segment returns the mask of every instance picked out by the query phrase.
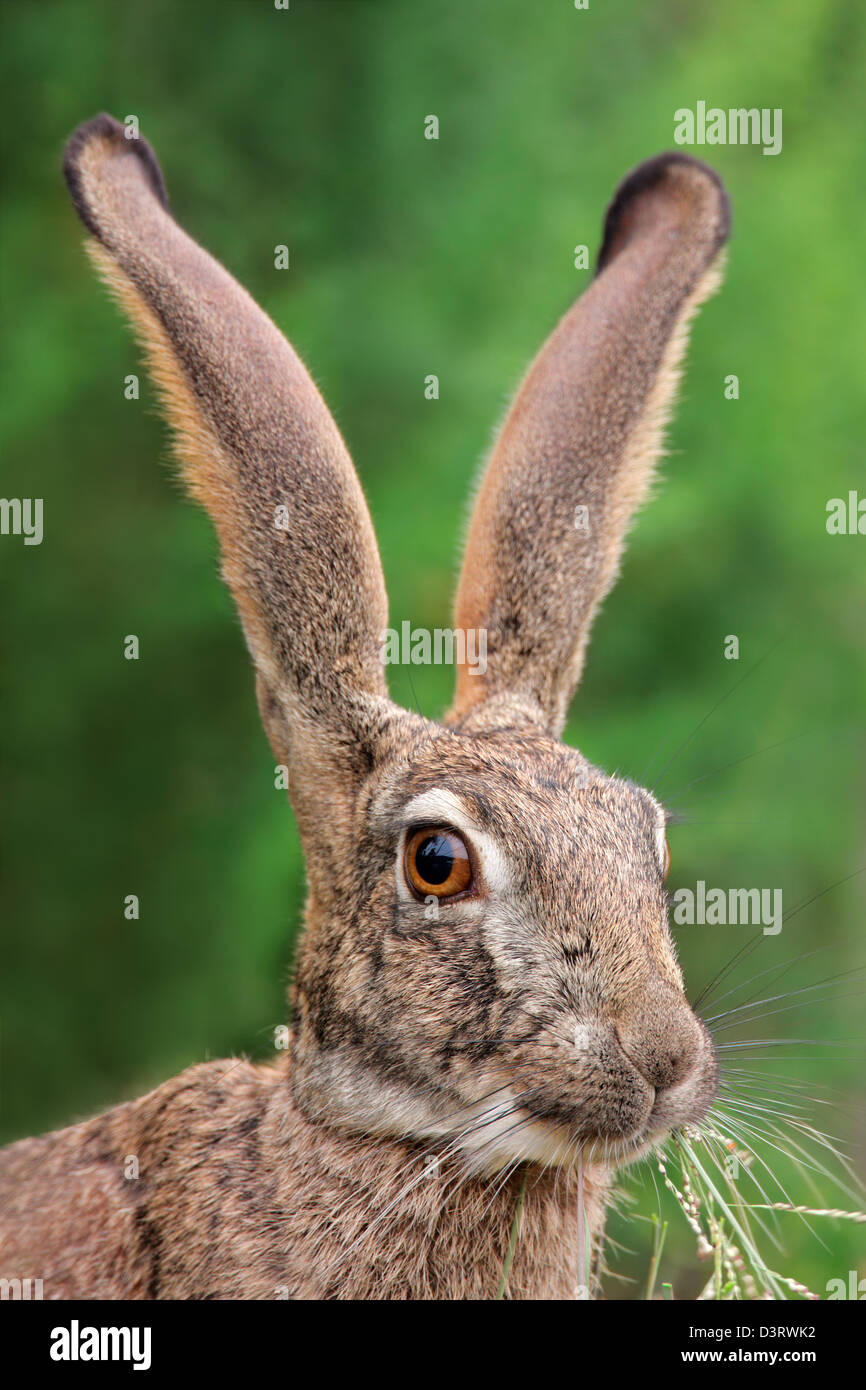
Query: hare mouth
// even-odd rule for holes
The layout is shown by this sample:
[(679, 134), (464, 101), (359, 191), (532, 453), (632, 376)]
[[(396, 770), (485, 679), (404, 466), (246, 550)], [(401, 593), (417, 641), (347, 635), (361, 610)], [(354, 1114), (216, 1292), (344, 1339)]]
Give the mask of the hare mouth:
[(698, 1075), (687, 1078), (679, 1085), (657, 1092), (647, 1123), (646, 1130), (647, 1138), (659, 1138), (683, 1124), (699, 1124), (706, 1114), (712, 1102), (716, 1089), (714, 1079), (705, 1075)]
[(705, 1061), (679, 1083), (663, 1089), (648, 1087), (644, 1095), (632, 1097), (635, 1104), (629, 1122), (624, 1114), (607, 1116), (601, 1114), (592, 1119), (584, 1115), (580, 1120), (568, 1106), (554, 1104), (525, 1106), (536, 1132), (546, 1132), (546, 1145), (551, 1155), (556, 1151), (557, 1157), (546, 1160), (571, 1167), (580, 1152), (590, 1161), (614, 1167), (634, 1161), (644, 1155), (674, 1130), (686, 1125), (698, 1125), (710, 1107), (716, 1091), (716, 1074), (714, 1065)]
[[(714, 1065), (707, 1068), (699, 1068), (678, 1084), (656, 1092), (647, 1120), (638, 1133), (620, 1143), (624, 1154), (618, 1162), (634, 1161), (662, 1142), (673, 1131), (688, 1125), (699, 1125), (711, 1105), (716, 1092), (716, 1077)], [(612, 1145), (611, 1151), (620, 1146)]]

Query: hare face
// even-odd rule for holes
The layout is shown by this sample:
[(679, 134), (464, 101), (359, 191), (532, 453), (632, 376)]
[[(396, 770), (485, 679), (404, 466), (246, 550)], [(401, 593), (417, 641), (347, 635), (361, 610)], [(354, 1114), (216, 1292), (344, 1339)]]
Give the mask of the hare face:
[(313, 910), (297, 983), (299, 1021), (296, 1096), (316, 1118), (398, 1138), (443, 1139), (478, 1166), (492, 1170), (517, 1158), (568, 1164), (581, 1152), (621, 1162), (670, 1129), (701, 1116), (715, 1093), (716, 1067), (710, 1035), (688, 1007), (667, 923), (665, 812), (648, 791), (606, 776), (576, 752), (548, 737), (502, 731), (467, 735), (418, 722), (402, 755), (371, 776), (340, 859), (356, 866), (356, 890), (336, 917)]

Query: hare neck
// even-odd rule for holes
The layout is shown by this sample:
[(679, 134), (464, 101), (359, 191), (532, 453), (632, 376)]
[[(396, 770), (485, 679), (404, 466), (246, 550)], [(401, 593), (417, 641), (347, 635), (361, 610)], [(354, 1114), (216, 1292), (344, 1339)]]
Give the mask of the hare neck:
[[(452, 1299), (539, 1298), (573, 1299), (585, 1296), (603, 1227), (608, 1175), (597, 1167), (584, 1174), (580, 1193), (577, 1170), (530, 1165), (482, 1176), (469, 1172), (459, 1155), (437, 1160), (427, 1144), (363, 1135), (307, 1118), (285, 1085), (273, 1096), (266, 1127), (271, 1143), (286, 1156), (278, 1166), (281, 1208), (288, 1213), (287, 1243), (295, 1273), (287, 1278), (288, 1297)], [(582, 1230), (588, 1257), (579, 1250)]]

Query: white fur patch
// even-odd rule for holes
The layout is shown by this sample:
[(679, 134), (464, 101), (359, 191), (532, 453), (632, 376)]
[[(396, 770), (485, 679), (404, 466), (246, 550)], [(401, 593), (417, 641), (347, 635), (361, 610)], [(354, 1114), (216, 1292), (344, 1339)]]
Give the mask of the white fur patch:
[(664, 873), (667, 861), (666, 832), (666, 819), (663, 811), (660, 807), (658, 810), (658, 822), (656, 830), (656, 846), (659, 865)]

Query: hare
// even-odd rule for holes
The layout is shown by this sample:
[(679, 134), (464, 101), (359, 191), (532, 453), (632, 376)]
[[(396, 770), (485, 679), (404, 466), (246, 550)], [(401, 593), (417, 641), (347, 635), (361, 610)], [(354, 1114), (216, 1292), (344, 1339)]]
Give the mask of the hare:
[(520, 1225), (506, 1289), (509, 1298), (581, 1297), (586, 1239), (598, 1250), (611, 1176), (675, 1127), (700, 1119), (716, 1093), (717, 1065), (710, 1033), (688, 1005), (668, 926), (666, 812), (649, 791), (600, 770), (559, 739), (596, 610), (615, 579), (630, 517), (647, 495), (694, 311), (717, 285), (730, 218), (725, 187), (707, 166), (678, 152), (641, 163), (620, 185), (607, 212), (596, 276), (532, 363), (496, 442), (476, 500), (456, 600), (455, 629), (486, 633), (486, 663), (459, 665), (453, 706), (440, 724), (395, 706), (386, 692), (381, 642), (388, 622), (383, 577), (366, 502), (339, 432), (298, 356), (242, 287), (172, 219), (161, 170), (149, 145), (103, 114), (77, 129), (66, 147), (65, 176), (95, 263), (141, 335), (172, 426), (187, 487), (211, 514), (253, 662), (262, 721), (278, 764), (285, 764), (308, 869), (308, 898), (293, 987), (291, 1047), (270, 1065), (231, 1059), (195, 1066), (145, 1097), (48, 1136), (13, 1143), (0, 1157), (1, 1275), (42, 1277), (46, 1298), (495, 1298), (512, 1230)]

